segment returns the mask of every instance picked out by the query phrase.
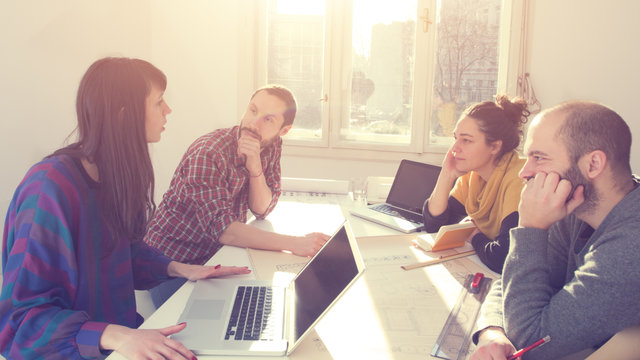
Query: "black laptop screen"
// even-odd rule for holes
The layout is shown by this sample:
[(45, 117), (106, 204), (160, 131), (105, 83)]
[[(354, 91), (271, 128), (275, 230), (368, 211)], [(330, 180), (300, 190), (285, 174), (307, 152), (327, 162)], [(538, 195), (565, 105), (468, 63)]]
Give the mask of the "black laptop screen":
[(303, 335), (349, 284), (352, 280), (358, 276), (358, 268), (351, 249), (346, 229), (343, 225), (320, 251), (298, 275), (294, 281), (295, 299), (295, 327), (294, 331), (296, 341)]
[(441, 168), (440, 166), (431, 165), (404, 159), (401, 163), (395, 176), (393, 184), (386, 201), (388, 203), (395, 206), (418, 213), (422, 213), (422, 207), (425, 201), (430, 195), (435, 187)]

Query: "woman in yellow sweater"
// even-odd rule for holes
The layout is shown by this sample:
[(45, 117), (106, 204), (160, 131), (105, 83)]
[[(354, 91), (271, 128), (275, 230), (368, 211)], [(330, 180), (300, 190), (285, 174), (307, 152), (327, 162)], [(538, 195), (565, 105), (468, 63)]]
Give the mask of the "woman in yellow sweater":
[(492, 270), (501, 273), (503, 264), (509, 248), (509, 229), (518, 225), (518, 206), (523, 183), (518, 174), (526, 160), (519, 157), (516, 150), (522, 138), (522, 127), (526, 123), (529, 112), (525, 101), (518, 98), (511, 100), (505, 95), (498, 95), (495, 101), (487, 101), (475, 104), (465, 110), (458, 121), (454, 133), (455, 141), (446, 154), (436, 186), (431, 195), (425, 202), (423, 212), (426, 232), (437, 232), (440, 226), (455, 223), (469, 215), (478, 228), (471, 238), (471, 242), (481, 260)]

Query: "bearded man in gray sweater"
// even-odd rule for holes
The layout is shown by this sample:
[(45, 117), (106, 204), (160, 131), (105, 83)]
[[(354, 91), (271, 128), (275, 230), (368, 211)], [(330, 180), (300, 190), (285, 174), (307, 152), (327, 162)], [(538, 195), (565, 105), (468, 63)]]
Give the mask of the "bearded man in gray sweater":
[(590, 102), (567, 102), (540, 113), (531, 124), (525, 144), (527, 160), (519, 176), (526, 182), (519, 206), (519, 226), (510, 231), (511, 243), (501, 278), (491, 290), (483, 307), (478, 331), (473, 335), (478, 347), (471, 359), (502, 359), (548, 335), (550, 342), (526, 353), (522, 359), (555, 359), (590, 348), (597, 348), (623, 329), (640, 324), (640, 189), (638, 179), (632, 175), (630, 165), (631, 132), (628, 126), (618, 114), (603, 105)]

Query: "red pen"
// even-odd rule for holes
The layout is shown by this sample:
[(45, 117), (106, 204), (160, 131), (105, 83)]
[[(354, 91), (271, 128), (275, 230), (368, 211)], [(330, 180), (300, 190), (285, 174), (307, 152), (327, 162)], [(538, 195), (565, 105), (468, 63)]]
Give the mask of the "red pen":
[(508, 357), (507, 360), (514, 360), (520, 357), (528, 351), (533, 349), (550, 341), (550, 336), (548, 335), (543, 338), (528, 346), (516, 352)]

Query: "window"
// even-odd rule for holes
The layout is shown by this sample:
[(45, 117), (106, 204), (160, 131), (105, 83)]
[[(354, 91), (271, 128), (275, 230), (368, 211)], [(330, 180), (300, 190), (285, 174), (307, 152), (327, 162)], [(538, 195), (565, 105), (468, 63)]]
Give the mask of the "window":
[(499, 87), (506, 88), (498, 80), (502, 0), (413, 0), (391, 1), (352, 0), (265, 0), (266, 4), (266, 53), (258, 57), (265, 60), (258, 72), (258, 83), (279, 83), (292, 88), (298, 102), (298, 113), (294, 127), (286, 138), (286, 144), (330, 148), (377, 150), (415, 153), (441, 151), (450, 144), (455, 123), (461, 112), (472, 102), (492, 100)]
[(307, 0), (303, 1), (289, 0), (269, 1), (268, 12), (268, 44), (267, 83), (276, 83), (285, 85), (291, 89), (295, 95), (298, 105), (298, 110), (295, 124), (288, 138), (316, 141), (323, 139), (322, 115), (323, 105), (321, 101), (323, 97), (325, 41), (325, 0)]

